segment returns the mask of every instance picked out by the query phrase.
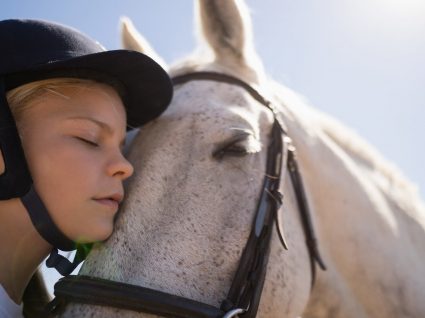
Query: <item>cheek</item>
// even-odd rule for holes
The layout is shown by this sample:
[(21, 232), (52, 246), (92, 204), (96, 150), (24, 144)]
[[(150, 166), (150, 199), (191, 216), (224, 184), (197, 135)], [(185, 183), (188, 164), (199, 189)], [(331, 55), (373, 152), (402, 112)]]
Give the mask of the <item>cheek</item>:
[(81, 200), (84, 196), (88, 197), (94, 189), (90, 189), (96, 182), (97, 168), (96, 170), (95, 158), (81, 151), (76, 151), (75, 147), (70, 146), (65, 143), (41, 147), (37, 151), (32, 151), (28, 159), (30, 170), (37, 190), (42, 197), (46, 200), (45, 204), (52, 205), (54, 202), (56, 206), (60, 204), (65, 205), (73, 201), (77, 202)]
[(101, 171), (99, 157), (86, 151), (79, 151), (73, 147), (69, 147), (65, 144), (43, 150), (40, 149), (37, 153), (33, 153), (29, 160), (29, 166), (35, 182), (46, 187), (52, 188), (53, 191), (55, 187), (61, 188), (66, 186), (75, 187), (74, 191), (78, 191), (79, 188), (96, 182), (97, 177)]
[(66, 140), (46, 140), (43, 144), (40, 140), (31, 143), (25, 148), (28, 164), (36, 187), (40, 195), (50, 197), (54, 196), (58, 197), (62, 196), (62, 201), (67, 201), (67, 198), (88, 191), (87, 187), (93, 182), (97, 172), (95, 162), (96, 158), (83, 151), (81, 151), (70, 142)]
[(49, 148), (55, 150), (41, 152), (31, 158), (31, 168), (36, 188), (55, 223), (66, 236), (76, 241), (92, 242), (106, 239), (111, 234), (113, 227), (113, 214), (107, 214), (97, 211), (97, 206), (91, 199), (99, 193), (99, 189), (102, 181), (101, 156), (94, 153), (89, 150), (78, 150), (79, 147), (75, 147), (63, 143)]

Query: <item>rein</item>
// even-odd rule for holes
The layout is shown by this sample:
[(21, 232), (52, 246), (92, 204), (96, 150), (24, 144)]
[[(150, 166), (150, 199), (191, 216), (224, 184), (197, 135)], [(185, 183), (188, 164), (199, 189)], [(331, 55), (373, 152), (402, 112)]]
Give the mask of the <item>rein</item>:
[(277, 112), (272, 103), (267, 100), (254, 88), (240, 79), (229, 75), (213, 72), (194, 72), (173, 78), (173, 85), (182, 85), (188, 82), (202, 80), (222, 82), (242, 87), (256, 100), (271, 110), (274, 116), (274, 120), (267, 152), (267, 158), (266, 171), (259, 201), (249, 237), (245, 246), (230, 288), (226, 298), (222, 302), (220, 308), (186, 298), (139, 286), (87, 276), (70, 276), (60, 279), (55, 285), (55, 298), (49, 305), (50, 312), (54, 314), (61, 312), (67, 303), (72, 302), (108, 306), (153, 314), (166, 317), (189, 318), (228, 318), (240, 316), (246, 318), (251, 318), (256, 316), (265, 280), (274, 222), (280, 240), (284, 248), (288, 249), (280, 224), (279, 209), (282, 204), (283, 195), (279, 191), (283, 168), (287, 167), (294, 189), (310, 256), (312, 273), (312, 286), (315, 280), (315, 263), (323, 270), (327, 269), (318, 251), (317, 241), (300, 172), (298, 168), (295, 149), (286, 131), (286, 127), (279, 117)]

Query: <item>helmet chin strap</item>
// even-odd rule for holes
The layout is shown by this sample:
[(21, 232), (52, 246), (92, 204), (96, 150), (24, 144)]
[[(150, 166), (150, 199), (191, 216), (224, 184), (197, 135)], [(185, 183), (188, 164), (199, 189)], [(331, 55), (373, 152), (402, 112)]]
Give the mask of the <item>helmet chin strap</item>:
[(53, 221), (44, 204), (37, 193), (34, 188), (32, 179), (29, 171), (16, 124), (7, 102), (6, 95), (6, 91), (3, 78), (0, 78), (0, 147), (5, 166), (5, 172), (0, 175), (0, 200), (7, 200), (13, 198), (20, 198), (27, 211), (34, 226), (40, 235), (50, 244), (54, 247), (46, 263), (47, 266), (55, 268), (59, 273), (65, 276), (72, 272), (84, 258), (82, 258), (86, 253), (77, 252), (73, 262), (58, 254), (58, 249), (68, 251), (77, 249), (76, 244), (62, 233)]
[(32, 183), (32, 179), (29, 172), (22, 147), (20, 139), (13, 116), (7, 103), (5, 87), (3, 78), (0, 78), (0, 149), (1, 149), (5, 167), (5, 171), (0, 176), (0, 200), (5, 200), (22, 196), (27, 193)]
[[(50, 268), (55, 268), (61, 275), (66, 276), (70, 274), (85, 258), (84, 250), (77, 248), (77, 244), (65, 236), (59, 229), (53, 221), (45, 206), (32, 185), (30, 189), (21, 199), (21, 200), (27, 211), (34, 226), (40, 235), (49, 243), (54, 247), (50, 255), (46, 261), (46, 266)], [(73, 261), (71, 262), (66, 258), (58, 253), (58, 249), (65, 251), (69, 251), (78, 249)]]
[(30, 190), (20, 199), (27, 210), (32, 222), (34, 226), (42, 237), (48, 242), (55, 247), (61, 250), (66, 251), (70, 251), (75, 249), (75, 243), (69, 239), (61, 232), (53, 221), (41, 199), (35, 190), (33, 186), (31, 186)]
[(91, 249), (92, 243), (89, 244), (77, 245), (77, 250), (73, 261), (71, 262), (65, 257), (59, 254), (57, 248), (54, 248), (46, 261), (46, 266), (50, 268), (54, 268), (63, 276), (67, 276), (72, 273), (77, 266), (83, 261), (84, 261), (88, 253)]

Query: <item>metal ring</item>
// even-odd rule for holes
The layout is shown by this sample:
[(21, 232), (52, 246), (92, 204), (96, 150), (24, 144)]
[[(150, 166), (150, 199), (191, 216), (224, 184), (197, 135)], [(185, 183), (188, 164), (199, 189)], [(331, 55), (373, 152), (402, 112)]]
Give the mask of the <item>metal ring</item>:
[(222, 318), (230, 318), (235, 317), (239, 314), (246, 312), (246, 310), (241, 308), (236, 308), (238, 309), (234, 309), (227, 312)]

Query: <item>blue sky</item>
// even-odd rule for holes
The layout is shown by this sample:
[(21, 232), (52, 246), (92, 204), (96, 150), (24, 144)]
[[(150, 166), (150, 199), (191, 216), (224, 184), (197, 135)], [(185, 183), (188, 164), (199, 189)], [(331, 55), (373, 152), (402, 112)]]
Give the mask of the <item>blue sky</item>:
[[(425, 171), (422, 167), (425, 157), (423, 137), (425, 133), (424, 117), (425, 97), (425, 1), (419, 0), (247, 0), (252, 12), (256, 46), (269, 74), (277, 80), (302, 94), (316, 107), (338, 118), (375, 146), (387, 158), (394, 162), (420, 189), (421, 193), (425, 194)], [(17, 0), (2, 3), (0, 18), (38, 18), (52, 20), (76, 27), (102, 43), (109, 49), (119, 48), (118, 20), (121, 15), (129, 16), (140, 31), (144, 34), (166, 61), (170, 63), (192, 51), (195, 45), (193, 26), (193, 0), (170, 1), (166, 0), (89, 0), (58, 1), (48, 0)]]

